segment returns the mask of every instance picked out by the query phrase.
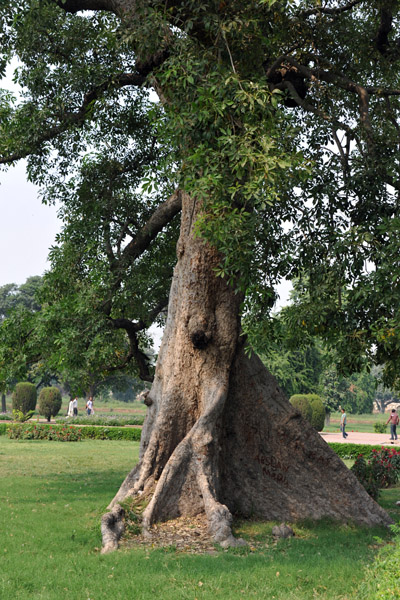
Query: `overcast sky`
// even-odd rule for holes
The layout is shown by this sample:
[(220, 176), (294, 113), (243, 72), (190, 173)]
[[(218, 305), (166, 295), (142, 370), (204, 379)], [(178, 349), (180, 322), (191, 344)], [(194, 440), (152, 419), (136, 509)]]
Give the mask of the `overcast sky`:
[[(25, 282), (28, 277), (35, 275), (42, 275), (49, 266), (47, 260), (49, 248), (53, 245), (56, 234), (60, 231), (61, 225), (57, 218), (57, 209), (53, 206), (46, 206), (42, 204), (38, 196), (37, 188), (27, 181), (25, 161), (19, 161), (15, 167), (10, 167), (5, 171), (0, 171), (0, 286), (9, 283), (21, 284)], [(17, 65), (17, 61), (13, 59), (7, 69), (5, 78), (1, 80), (0, 87), (11, 90), (18, 95), (19, 89), (12, 80), (14, 69)]]
[(16, 167), (11, 168), (6, 172), (0, 170), (0, 286), (9, 283), (21, 284), (31, 275), (42, 275), (49, 266), (47, 262), (48, 251), (61, 227), (61, 223), (57, 218), (57, 211), (55, 207), (43, 205), (39, 199), (36, 187), (27, 181), (24, 162), (20, 161)]

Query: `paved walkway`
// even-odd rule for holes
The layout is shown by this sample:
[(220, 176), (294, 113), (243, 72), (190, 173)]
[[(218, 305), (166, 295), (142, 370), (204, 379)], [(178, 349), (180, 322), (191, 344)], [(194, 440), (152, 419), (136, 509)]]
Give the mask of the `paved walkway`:
[[(328, 442), (363, 444), (372, 445), (391, 445), (390, 434), (372, 433), (353, 432), (347, 429), (348, 437), (344, 439), (341, 432), (321, 432), (321, 436)], [(399, 439), (392, 444), (395, 446), (400, 447), (400, 439)]]

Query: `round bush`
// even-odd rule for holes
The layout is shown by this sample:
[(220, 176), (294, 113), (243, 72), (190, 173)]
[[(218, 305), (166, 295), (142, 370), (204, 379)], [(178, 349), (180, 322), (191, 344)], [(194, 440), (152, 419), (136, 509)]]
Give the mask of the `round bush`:
[(325, 417), (325, 408), (322, 400), (317, 394), (299, 394), (291, 396), (290, 400), (291, 404), (300, 411), (303, 417), (308, 420), (313, 427), (318, 431), (322, 431), (324, 427)]
[(39, 414), (47, 418), (48, 421), (50, 421), (51, 417), (55, 417), (61, 409), (62, 401), (60, 390), (56, 387), (47, 387), (42, 389), (39, 395)]
[(37, 393), (35, 385), (31, 383), (27, 382), (19, 382), (16, 386), (12, 396), (12, 406), (13, 410), (21, 411), (25, 415), (30, 411), (34, 411), (36, 406), (37, 397)]
[(322, 400), (320, 396), (311, 393), (308, 397), (312, 411), (311, 423), (314, 428), (320, 433), (324, 428), (325, 420), (325, 408)]
[(298, 394), (292, 396), (289, 400), (293, 407), (297, 409), (305, 419), (311, 423), (312, 415), (312, 409), (307, 395), (302, 394)]

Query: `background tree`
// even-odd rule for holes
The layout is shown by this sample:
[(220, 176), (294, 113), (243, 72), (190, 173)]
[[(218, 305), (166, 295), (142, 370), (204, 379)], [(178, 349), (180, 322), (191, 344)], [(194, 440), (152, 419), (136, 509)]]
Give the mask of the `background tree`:
[(0, 322), (10, 315), (11, 311), (21, 307), (33, 311), (38, 311), (40, 308), (40, 304), (38, 303), (37, 296), (42, 284), (42, 277), (38, 276), (32, 276), (27, 279), (25, 283), (18, 286), (17, 284), (11, 283), (0, 287)]
[(342, 406), (346, 411), (357, 414), (372, 413), (374, 401), (376, 395), (377, 381), (373, 375), (367, 372), (356, 373), (346, 378), (339, 374), (333, 365), (324, 374), (322, 381), (322, 388), (324, 397), (324, 401), (331, 409), (336, 411)]
[(279, 344), (271, 344), (272, 347), (267, 356), (261, 356), (264, 363), (269, 370), (277, 379), (279, 384), (289, 399), (294, 394), (305, 394), (316, 393), (320, 388), (320, 382), (323, 369), (323, 353), (319, 346), (315, 345), (295, 350), (278, 343)]
[[(40, 311), (40, 304), (38, 297), (43, 281), (41, 276), (30, 276), (24, 284), (18, 285), (13, 283), (4, 285), (0, 289), (0, 387), (2, 391), (2, 412), (6, 412), (6, 392), (19, 380), (27, 380), (35, 383), (38, 387), (43, 383), (49, 383), (51, 375), (43, 364), (38, 368), (37, 359), (33, 362), (25, 355), (19, 351), (22, 340), (26, 340), (26, 334), (29, 329), (25, 326), (20, 329), (21, 324), (26, 322), (36, 313)], [(10, 332), (15, 331), (15, 335)]]
[(399, 403), (400, 399), (398, 395), (393, 392), (393, 390), (386, 388), (381, 384), (379, 384), (376, 391), (374, 399), (378, 410), (382, 413), (385, 413), (387, 407), (394, 403)]
[[(290, 314), (300, 336), (317, 334), (335, 347), (345, 366), (355, 368), (377, 348), (376, 358), (386, 365), (386, 376), (395, 379), (397, 354), (398, 281), (386, 282), (398, 272), (398, 89), (398, 5), (393, 0), (304, 2), (252, 0), (245, 2), (138, 2), (134, 0), (55, 0), (22, 2), (13, 0), (2, 9), (3, 57), (17, 54), (22, 61), (17, 78), (26, 91), (21, 103), (12, 106), (7, 95), (2, 95), (1, 160), (4, 165), (27, 155), (29, 176), (56, 193), (56, 183), (70, 185), (85, 156), (97, 146), (111, 164), (119, 150), (130, 147), (131, 124), (146, 114), (163, 154), (156, 171), (167, 175), (169, 200), (163, 200), (169, 208), (179, 198), (182, 215), (165, 332), (148, 401), (150, 405), (142, 436), (140, 461), (122, 485), (102, 523), (104, 549), (115, 548), (122, 530), (123, 499), (149, 498), (142, 524), (145, 529), (158, 519), (205, 511), (213, 538), (225, 545), (236, 544), (230, 529), (231, 512), (281, 519), (328, 516), (368, 523), (389, 522), (386, 514), (373, 502), (313, 429), (298, 417), (256, 356), (246, 355), (241, 316), (251, 344), (261, 343), (275, 297), (274, 286), (281, 277), (306, 277), (303, 292)], [(127, 263), (118, 259), (118, 240), (112, 239), (110, 290), (118, 297)], [(159, 183), (151, 170), (141, 178), (142, 207)], [(177, 214), (170, 210), (154, 236), (143, 237), (168, 245), (170, 238), (157, 237)], [(162, 106), (149, 105), (144, 86), (154, 88)], [(104, 314), (119, 323), (126, 315), (107, 313), (112, 298), (107, 293)], [(136, 253), (136, 231), (120, 254)], [(147, 225), (163, 205), (155, 199)], [(150, 288), (141, 281), (142, 304)], [(365, 263), (374, 265), (373, 273), (365, 269)], [(314, 484), (319, 494), (309, 495)]]
[(385, 413), (386, 408), (393, 403), (400, 402), (400, 399), (397, 393), (396, 393), (391, 389), (386, 387), (380, 382), (382, 374), (382, 367), (376, 364), (371, 371), (374, 376), (377, 380), (377, 385), (374, 399), (377, 408), (381, 413)]

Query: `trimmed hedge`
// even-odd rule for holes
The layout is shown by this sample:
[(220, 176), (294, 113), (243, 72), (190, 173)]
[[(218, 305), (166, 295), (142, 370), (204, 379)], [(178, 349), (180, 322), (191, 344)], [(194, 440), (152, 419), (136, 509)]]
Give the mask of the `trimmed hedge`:
[[(98, 439), (140, 441), (142, 428), (124, 427), (103, 427), (87, 426), (80, 428), (83, 439)], [(328, 444), (337, 455), (344, 459), (356, 459), (361, 453), (367, 460), (372, 454), (372, 450), (380, 451), (382, 447), (389, 448), (394, 448), (390, 446), (375, 445), (375, 446), (359, 444), (329, 442)], [(0, 435), (5, 435), (12, 427), (23, 427), (25, 428), (32, 427), (32, 423), (16, 424), (0, 423)], [(37, 424), (36, 427), (57, 429), (61, 431), (65, 426), (59, 425)], [(68, 427), (74, 427), (73, 424)]]
[(62, 399), (60, 390), (56, 386), (42, 388), (40, 392), (38, 400), (38, 409), (39, 413), (46, 418), (50, 423), (50, 419), (58, 414), (61, 408), (62, 404)]
[(65, 440), (62, 439), (63, 433), (72, 430), (79, 431), (79, 439), (119, 440), (136, 441), (140, 441), (141, 433), (141, 428), (101, 427), (77, 427), (73, 426), (40, 424), (25, 423), (23, 424), (3, 424), (9, 437), (15, 439), (56, 439), (60, 441), (70, 441), (65, 434)]
[(390, 449), (394, 449), (392, 445), (387, 446), (379, 445), (354, 444), (348, 443), (341, 443), (329, 442), (328, 444), (332, 449), (340, 458), (345, 459), (356, 459), (361, 453), (365, 459), (369, 459), (372, 455), (373, 451), (374, 450), (379, 452), (382, 448)]
[(313, 427), (319, 432), (323, 430), (325, 421), (325, 408), (322, 399), (316, 394), (297, 394), (290, 397), (289, 401), (302, 415), (306, 420), (310, 422)]
[(315, 394), (309, 394), (309, 400), (312, 411), (311, 425), (320, 433), (324, 428), (325, 420), (325, 408), (321, 397)]
[(309, 400), (308, 396), (304, 394), (298, 394), (290, 397), (289, 401), (293, 407), (297, 409), (305, 419), (311, 423), (312, 415), (312, 409)]
[(140, 441), (142, 428), (124, 427), (94, 427), (86, 426), (81, 428), (82, 434), (82, 438), (91, 439), (121, 440), (134, 441)]
[(37, 393), (35, 385), (29, 382), (21, 382), (16, 384), (15, 389), (12, 395), (12, 406), (13, 410), (20, 411), (25, 415), (31, 411), (35, 410), (37, 399)]
[(94, 415), (79, 416), (71, 418), (67, 417), (58, 417), (55, 419), (57, 423), (64, 423), (70, 425), (84, 425), (95, 426), (93, 425), (108, 427), (122, 427), (126, 425), (143, 425), (145, 417), (142, 415), (127, 416), (111, 415), (106, 415), (98, 416)]
[(11, 425), (7, 425), (7, 434), (10, 439), (25, 440), (42, 440), (68, 442), (75, 442), (80, 441), (82, 437), (80, 428), (66, 426), (59, 428), (49, 425), (45, 425), (30, 422), (32, 423), (16, 423)]

